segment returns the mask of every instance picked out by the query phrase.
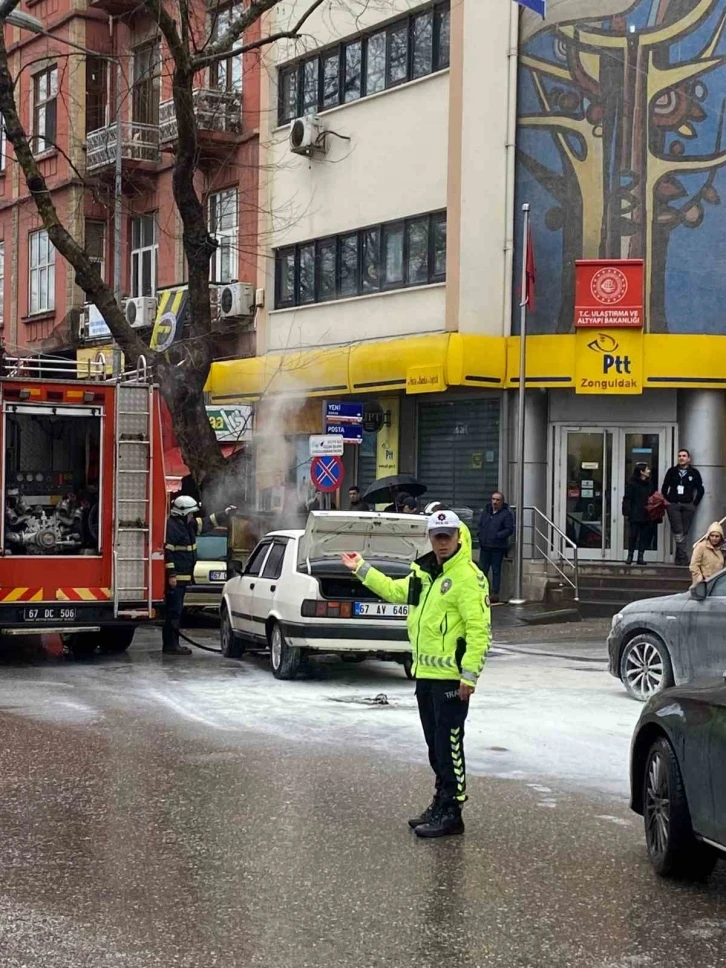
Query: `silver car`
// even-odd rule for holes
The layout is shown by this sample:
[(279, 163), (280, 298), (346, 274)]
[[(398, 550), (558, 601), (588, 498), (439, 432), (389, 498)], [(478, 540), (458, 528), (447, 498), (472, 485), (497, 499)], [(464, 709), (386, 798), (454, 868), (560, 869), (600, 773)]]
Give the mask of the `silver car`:
[(608, 643), (610, 673), (621, 680), (632, 697), (642, 702), (673, 684), (679, 685), (697, 678), (722, 675), (726, 662), (726, 570), (694, 586), (688, 592), (630, 603), (613, 617)]

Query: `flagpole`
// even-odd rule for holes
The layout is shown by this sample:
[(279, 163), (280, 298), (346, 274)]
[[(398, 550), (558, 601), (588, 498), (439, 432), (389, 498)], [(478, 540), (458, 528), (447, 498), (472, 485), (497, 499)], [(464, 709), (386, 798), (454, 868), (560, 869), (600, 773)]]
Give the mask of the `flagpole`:
[(517, 469), (515, 538), (514, 595), (510, 602), (513, 606), (526, 604), (523, 594), (524, 485), (525, 479), (524, 467), (525, 455), (525, 401), (526, 379), (526, 337), (527, 309), (529, 298), (527, 273), (528, 261), (530, 205), (526, 202), (522, 207), (523, 216), (522, 277), (520, 309), (520, 350), (517, 435)]

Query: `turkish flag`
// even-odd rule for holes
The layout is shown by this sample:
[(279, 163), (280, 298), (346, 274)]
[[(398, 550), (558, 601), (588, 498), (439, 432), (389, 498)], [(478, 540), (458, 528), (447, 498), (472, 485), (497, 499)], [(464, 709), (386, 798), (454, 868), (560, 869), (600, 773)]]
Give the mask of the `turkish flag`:
[(527, 247), (525, 256), (526, 262), (526, 271), (525, 292), (522, 293), (522, 302), (527, 305), (531, 313), (535, 313), (535, 298), (536, 266), (533, 241), (531, 227), (531, 223), (528, 227), (527, 238)]

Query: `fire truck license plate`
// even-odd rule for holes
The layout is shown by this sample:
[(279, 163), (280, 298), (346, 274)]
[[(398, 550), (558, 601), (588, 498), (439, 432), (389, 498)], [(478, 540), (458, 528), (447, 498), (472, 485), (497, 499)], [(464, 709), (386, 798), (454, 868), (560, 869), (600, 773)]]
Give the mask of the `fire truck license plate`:
[(74, 607), (58, 606), (38, 606), (24, 609), (23, 617), (26, 622), (72, 622), (76, 620), (77, 616), (77, 609)]

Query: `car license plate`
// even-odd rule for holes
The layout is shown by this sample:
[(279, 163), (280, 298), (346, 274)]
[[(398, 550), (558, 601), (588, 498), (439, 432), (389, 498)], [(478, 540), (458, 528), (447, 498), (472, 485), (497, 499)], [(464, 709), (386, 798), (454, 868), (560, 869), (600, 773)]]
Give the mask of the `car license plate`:
[(374, 602), (370, 603), (356, 602), (354, 605), (354, 614), (359, 617), (384, 619), (382, 618), (406, 618), (408, 615), (408, 605), (382, 603)]
[(39, 606), (26, 608), (23, 613), (23, 619), (27, 622), (74, 622), (77, 618), (77, 610), (75, 607), (59, 606)]
[(210, 581), (227, 581), (227, 575), (226, 571), (210, 571)]

